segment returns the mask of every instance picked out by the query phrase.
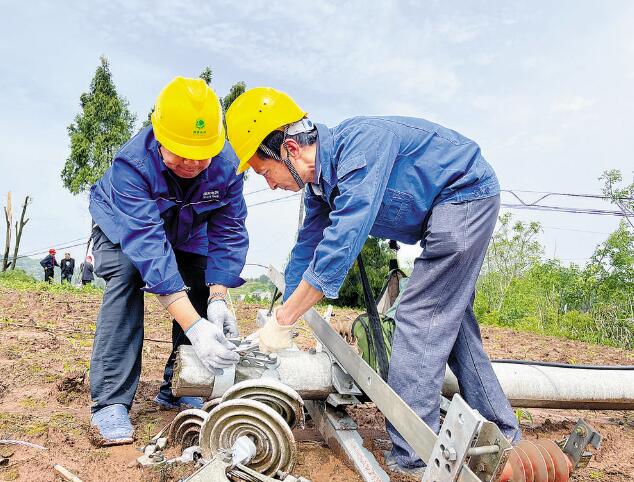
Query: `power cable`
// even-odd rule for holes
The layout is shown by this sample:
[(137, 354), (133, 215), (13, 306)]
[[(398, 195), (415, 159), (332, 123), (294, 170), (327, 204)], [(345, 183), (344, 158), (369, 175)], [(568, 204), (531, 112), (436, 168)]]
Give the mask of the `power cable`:
[(248, 205), (246, 206), (249, 207), (253, 207), (257, 206), (271, 203), (286, 200), (290, 198), (296, 197), (301, 195), (301, 193), (295, 193), (293, 194), (277, 198), (270, 200), (260, 202)]
[[(554, 192), (543, 191), (521, 190), (502, 189), (501, 192), (505, 192), (511, 194), (519, 199), (519, 197), (514, 193), (522, 193), (541, 194), (545, 196), (534, 202), (538, 202), (545, 197), (552, 196), (576, 197), (596, 199), (602, 199), (606, 200), (612, 198), (608, 196), (600, 194), (571, 193)], [(615, 199), (623, 201), (634, 201), (634, 198), (624, 197)], [(520, 202), (525, 203), (521, 199)]]
[[(85, 237), (80, 237), (82, 238), (78, 238), (71, 240), (58, 243), (53, 243), (48, 246), (62, 246), (58, 249), (64, 249), (63, 245), (75, 242), (82, 240), (85, 240)], [(49, 248), (40, 248), (38, 249), (32, 250), (33, 255), (34, 254), (38, 254), (46, 251), (47, 252)], [(29, 256), (32, 254), (27, 253), (23, 255), (20, 256)]]
[(254, 194), (269, 190), (272, 190), (268, 187), (264, 188), (253, 191), (246, 193), (243, 194), (244, 197)]
[(584, 208), (571, 208), (559, 206), (544, 206), (532, 204), (523, 204), (501, 203), (501, 207), (505, 208), (523, 210), (558, 212), (581, 214), (587, 214), (609, 216), (625, 217), (626, 215), (622, 211)]
[(261, 267), (268, 270), (269, 267), (262, 264), (254, 263), (245, 263), (245, 266), (254, 266)]
[[(45, 250), (40, 252), (37, 252), (23, 255), (19, 255), (16, 259), (21, 259), (21, 258), (34, 256), (40, 254), (48, 253), (48, 249)], [(79, 246), (83, 246), (86, 244), (85, 241), (84, 242), (66, 246), (61, 246), (56, 249), (66, 249)]]
[(502, 359), (491, 359), (491, 363), (506, 364), (533, 365), (538, 366), (564, 368), (599, 370), (634, 370), (634, 366), (628, 365), (591, 365), (569, 364), (554, 362), (524, 360)]

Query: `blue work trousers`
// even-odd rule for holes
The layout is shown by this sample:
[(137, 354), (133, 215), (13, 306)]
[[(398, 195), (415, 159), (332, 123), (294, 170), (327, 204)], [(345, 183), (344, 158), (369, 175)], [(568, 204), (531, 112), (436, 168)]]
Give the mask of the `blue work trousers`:
[[(440, 427), (440, 395), (447, 363), (457, 378), (462, 396), (471, 407), (478, 410), (485, 418), (497, 424), (506, 437), (515, 442), (521, 437), (517, 420), (493, 370), (491, 363), (483, 348), (479, 327), (473, 309), (476, 283), (491, 236), (495, 226), (500, 204), (499, 195), (488, 198), (460, 203), (448, 203), (435, 206), (424, 229), (422, 254), (415, 260), (414, 267), (396, 314), (396, 324), (388, 380), (389, 384), (437, 434)], [(423, 462), (389, 422), (388, 431), (393, 443), (393, 454), (401, 467), (421, 467)]]
[[(97, 225), (92, 232), (95, 274), (107, 281), (102, 304), (98, 317), (90, 367), (90, 382), (93, 413), (100, 409), (113, 404), (122, 404), (130, 408), (136, 392), (140, 377), (143, 340), (144, 336), (144, 293), (141, 289), (144, 285), (141, 275), (121, 249), (120, 244), (113, 244)], [(177, 264), (184, 281), (190, 288), (187, 295), (198, 313), (205, 313), (208, 294), (208, 289), (205, 282), (206, 256), (179, 251), (175, 251)], [(171, 391), (171, 382), (176, 350), (181, 345), (190, 343), (180, 326), (174, 319), (172, 325), (172, 350), (164, 370), (164, 380), (160, 387), (160, 391), (164, 400), (174, 400)]]

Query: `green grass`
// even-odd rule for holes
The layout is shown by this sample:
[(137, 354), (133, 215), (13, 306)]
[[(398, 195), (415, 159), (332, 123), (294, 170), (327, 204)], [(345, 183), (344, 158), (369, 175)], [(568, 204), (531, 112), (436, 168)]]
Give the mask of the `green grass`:
[(632, 350), (634, 346), (634, 325), (631, 321), (602, 316), (598, 313), (583, 313), (576, 311), (572, 311), (562, 314), (556, 314), (550, 313), (546, 316), (526, 315), (512, 319), (501, 316), (499, 312), (477, 313), (478, 321), (483, 324), (509, 328), (517, 330), (552, 336), (601, 345), (613, 346)]
[(22, 270), (18, 269), (0, 273), (0, 287), (24, 291), (50, 292), (53, 293), (99, 294), (103, 293), (103, 289), (95, 286), (94, 284), (78, 287), (76, 287), (68, 283), (61, 284), (59, 283), (49, 283), (37, 280)]

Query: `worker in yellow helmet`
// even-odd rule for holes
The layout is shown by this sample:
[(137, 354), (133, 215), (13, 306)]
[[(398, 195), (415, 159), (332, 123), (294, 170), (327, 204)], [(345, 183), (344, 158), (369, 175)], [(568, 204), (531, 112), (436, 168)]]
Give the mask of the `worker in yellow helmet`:
[[(418, 117), (354, 117), (333, 128), (313, 123), (289, 95), (271, 88), (254, 88), (238, 96), (226, 114), (228, 137), (240, 161), (238, 173), (252, 167), (272, 187), (295, 191), (305, 188), (305, 218), (285, 272), (284, 302), (258, 332), (261, 350), (274, 351), (291, 346), (290, 330), (299, 318), (322, 297), (336, 298), (343, 281), (369, 235), (411, 244), (421, 241), (422, 248), (397, 311), (388, 379), (390, 385), (434, 431), (439, 431), (439, 401), (446, 363), (454, 370), (466, 401), (499, 427), (513, 443), (520, 439), (519, 425), (485, 354), (473, 310), (475, 283), (496, 221), (499, 208), (499, 184), (492, 168), (483, 157), (477, 144), (456, 132)], [(386, 456), (386, 465), (393, 471), (422, 477), (422, 461), (395, 429), (387, 425), (394, 447)]]
[(143, 339), (144, 292), (153, 293), (174, 319), (172, 329), (172, 352), (165, 367), (164, 380), (155, 399), (162, 408), (202, 407), (202, 400), (194, 397), (174, 398), (171, 393), (171, 381), (175, 352), (181, 344), (191, 344), (201, 361), (210, 369), (229, 368), (239, 360), (235, 347), (226, 337), (238, 337), (236, 320), (226, 304), (227, 288), (242, 285), (240, 274), (245, 262), (248, 240), (245, 224), (246, 207), (243, 195), (243, 176), (236, 176), (238, 159), (225, 137), (219, 99), (203, 80), (176, 77), (159, 93), (149, 127), (142, 130), (116, 153), (111, 166), (90, 191), (90, 209), (95, 225), (92, 235), (95, 274), (107, 281), (103, 301), (98, 317), (90, 368), (91, 395), (93, 401), (91, 422), (98, 430), (105, 444), (132, 443), (133, 431), (128, 414), (139, 382)]

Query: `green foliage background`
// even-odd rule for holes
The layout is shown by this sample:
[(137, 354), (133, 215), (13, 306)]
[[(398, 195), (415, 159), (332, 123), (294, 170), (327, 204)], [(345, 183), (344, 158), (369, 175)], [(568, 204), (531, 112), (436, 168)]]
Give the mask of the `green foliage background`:
[[(384, 282), (389, 269), (389, 260), (396, 255), (389, 249), (387, 241), (377, 238), (369, 237), (363, 247), (361, 252), (364, 262), (365, 269), (375, 298), (378, 294)], [(365, 307), (364, 297), (358, 269), (355, 263), (349, 272), (339, 292), (339, 298), (332, 300), (328, 302), (337, 306)]]
[(132, 136), (136, 116), (128, 110), (128, 103), (126, 99), (118, 95), (112, 77), (107, 59), (102, 56), (94, 77), (91, 82), (89, 91), (80, 96), (81, 113), (77, 114), (73, 123), (68, 126), (71, 152), (60, 175), (64, 185), (71, 193), (76, 194), (86, 190), (99, 179), (108, 168), (116, 151)]
[(540, 229), (539, 224), (514, 222), (509, 214), (500, 217), (500, 225), (492, 239), (478, 283), (475, 304), (475, 312), (480, 322), (585, 341), (634, 349), (634, 233), (624, 220), (617, 230), (598, 246), (586, 266), (572, 264), (565, 266), (558, 260), (544, 260), (541, 256), (543, 248), (535, 238)]

